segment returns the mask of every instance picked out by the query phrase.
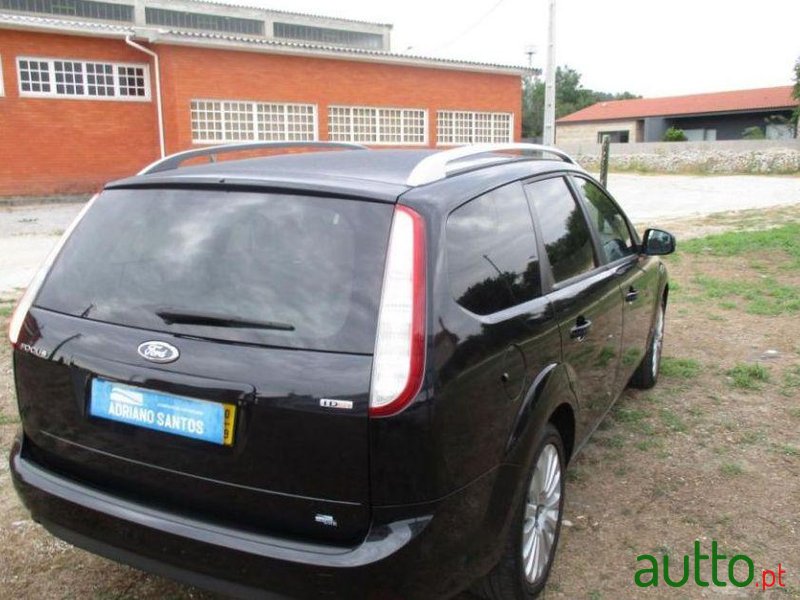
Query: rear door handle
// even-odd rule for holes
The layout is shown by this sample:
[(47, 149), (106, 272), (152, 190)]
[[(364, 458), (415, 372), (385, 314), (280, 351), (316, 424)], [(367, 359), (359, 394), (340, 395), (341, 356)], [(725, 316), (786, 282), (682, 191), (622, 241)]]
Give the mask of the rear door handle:
[(583, 341), (587, 336), (590, 329), (591, 329), (592, 323), (591, 321), (582, 317), (579, 317), (575, 325), (570, 330), (570, 338), (579, 341)]
[(633, 302), (638, 298), (638, 294), (639, 294), (638, 290), (631, 286), (625, 296), (625, 301), (629, 303)]

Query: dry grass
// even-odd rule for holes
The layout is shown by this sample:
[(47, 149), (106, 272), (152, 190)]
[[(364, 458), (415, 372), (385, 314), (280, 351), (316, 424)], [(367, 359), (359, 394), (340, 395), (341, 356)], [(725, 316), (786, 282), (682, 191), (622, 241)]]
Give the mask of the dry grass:
[[(710, 299), (702, 278), (753, 284), (769, 277), (783, 287), (800, 285), (800, 274), (791, 256), (757, 248), (746, 253), (720, 257), (702, 248), (696, 253), (682, 252), (668, 261), (674, 284), (668, 312), (665, 371), (655, 390), (626, 392), (568, 472), (566, 517), (573, 525), (565, 528), (545, 599), (617, 599), (643, 596), (633, 582), (637, 555), (648, 553), (680, 559), (698, 539), (706, 550), (714, 539), (729, 553), (745, 553), (753, 559), (757, 569), (784, 566), (786, 587), (780, 598), (800, 598), (800, 510), (800, 327), (796, 312), (748, 312), (745, 298)], [(57, 541), (32, 522), (11, 488), (7, 464), (0, 462), (0, 543), (4, 551), (0, 567), (0, 589), (7, 598), (203, 598), (207, 594), (109, 562)], [(690, 235), (723, 230), (762, 229), (800, 221), (800, 206), (755, 214), (737, 213), (672, 224), (678, 232)], [(17, 424), (8, 345), (0, 342), (0, 444), (8, 449)], [(662, 586), (648, 590), (647, 597), (695, 598), (713, 594), (690, 583), (680, 590)], [(736, 590), (729, 587), (725, 591), (749, 598), (763, 593), (754, 589)], [(779, 351), (777, 358), (762, 358), (767, 349)], [(1, 311), (0, 328), (7, 325), (7, 311)]]

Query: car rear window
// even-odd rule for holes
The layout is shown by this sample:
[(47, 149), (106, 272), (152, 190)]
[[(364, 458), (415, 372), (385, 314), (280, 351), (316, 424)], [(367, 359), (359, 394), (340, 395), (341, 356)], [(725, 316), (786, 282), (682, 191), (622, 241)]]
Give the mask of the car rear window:
[(106, 190), (73, 233), (51, 271), (35, 303), (42, 308), (103, 322), (212, 339), (293, 348), (370, 354), (373, 350), (385, 252), (393, 213), (392, 205), (337, 198), (239, 191), (163, 189)]

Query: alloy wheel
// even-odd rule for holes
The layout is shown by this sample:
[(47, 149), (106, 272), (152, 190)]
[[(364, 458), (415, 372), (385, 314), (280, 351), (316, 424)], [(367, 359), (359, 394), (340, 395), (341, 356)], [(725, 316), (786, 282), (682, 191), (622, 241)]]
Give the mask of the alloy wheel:
[(522, 548), (523, 570), (528, 583), (533, 584), (545, 574), (550, 561), (558, 530), (561, 508), (561, 487), (562, 469), (558, 451), (553, 444), (547, 444), (542, 450), (536, 465), (527, 495), (523, 525)]

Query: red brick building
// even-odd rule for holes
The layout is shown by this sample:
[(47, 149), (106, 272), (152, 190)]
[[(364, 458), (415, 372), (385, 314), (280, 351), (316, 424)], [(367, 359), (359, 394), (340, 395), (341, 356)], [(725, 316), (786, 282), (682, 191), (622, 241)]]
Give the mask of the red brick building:
[(194, 2), (168, 2), (156, 0), (0, 0), (0, 196), (88, 192), (111, 179), (130, 175), (161, 155), (201, 145), (251, 140), (348, 141), (374, 145), (418, 147), (520, 139), (522, 68), (400, 55), (388, 51), (391, 26)]

